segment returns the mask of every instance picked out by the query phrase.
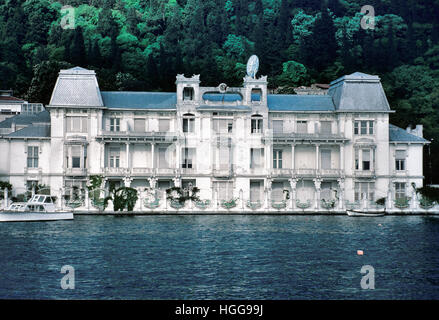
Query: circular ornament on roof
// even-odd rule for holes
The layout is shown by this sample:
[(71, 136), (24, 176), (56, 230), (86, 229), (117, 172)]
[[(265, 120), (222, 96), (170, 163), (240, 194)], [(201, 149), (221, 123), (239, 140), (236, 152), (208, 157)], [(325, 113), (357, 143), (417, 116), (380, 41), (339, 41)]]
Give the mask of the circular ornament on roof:
[(252, 78), (255, 78), (258, 71), (259, 65), (259, 60), (257, 56), (256, 55), (252, 55), (249, 59), (247, 63), (247, 75)]
[(225, 83), (221, 83), (218, 87), (219, 92), (221, 93), (225, 93), (227, 90), (227, 85)]

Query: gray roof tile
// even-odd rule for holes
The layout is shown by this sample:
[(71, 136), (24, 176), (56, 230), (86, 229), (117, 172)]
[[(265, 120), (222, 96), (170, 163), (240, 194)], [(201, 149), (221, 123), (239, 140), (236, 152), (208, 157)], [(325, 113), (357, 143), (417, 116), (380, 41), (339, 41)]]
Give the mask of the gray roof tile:
[(98, 107), (103, 106), (102, 100), (96, 76), (94, 71), (78, 67), (77, 67), (66, 70), (61, 70), (54, 88), (50, 102), (50, 105), (65, 106), (75, 106)]
[(0, 123), (0, 128), (11, 128), (11, 126), (13, 122), (18, 125), (29, 125), (35, 123), (50, 123), (50, 113), (46, 110), (34, 115), (22, 114), (16, 115), (12, 117), (8, 118), (1, 122)]
[(369, 75), (357, 72), (350, 75), (344, 76), (332, 82), (328, 94), (332, 96), (337, 110), (344, 111), (390, 111), (390, 107), (378, 76)]
[(389, 141), (392, 142), (414, 142), (425, 143), (429, 143), (429, 141), (423, 138), (417, 136), (413, 134), (409, 133), (405, 130), (394, 125), (390, 124), (389, 125)]
[(37, 138), (46, 137), (50, 137), (50, 126), (48, 125), (31, 125), (29, 126), (9, 134), (8, 137), (39, 137)]
[(128, 109), (176, 109), (176, 93), (156, 92), (101, 92), (104, 106), (108, 108), (121, 109), (127, 108)]
[(273, 95), (268, 95), (268, 105), (269, 111), (334, 111), (335, 109), (333, 101), (331, 96), (325, 95), (286, 95), (277, 94)]

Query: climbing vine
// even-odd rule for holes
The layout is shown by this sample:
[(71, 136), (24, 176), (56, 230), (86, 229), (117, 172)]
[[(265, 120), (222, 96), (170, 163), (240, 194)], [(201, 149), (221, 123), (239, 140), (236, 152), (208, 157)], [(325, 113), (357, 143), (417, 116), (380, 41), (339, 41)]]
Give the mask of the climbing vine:
[(127, 187), (122, 187), (113, 191), (113, 196), (112, 197), (108, 197), (104, 200), (107, 202), (111, 199), (113, 200), (114, 210), (115, 211), (122, 211), (127, 208), (127, 211), (133, 211), (135, 205), (138, 199), (138, 197), (137, 190), (133, 188)]
[(173, 187), (166, 190), (167, 198), (169, 200), (173, 203), (175, 204), (177, 202), (180, 204), (184, 205), (184, 204), (187, 200), (198, 201), (200, 200), (198, 194), (200, 190), (196, 187), (189, 189), (178, 187)]

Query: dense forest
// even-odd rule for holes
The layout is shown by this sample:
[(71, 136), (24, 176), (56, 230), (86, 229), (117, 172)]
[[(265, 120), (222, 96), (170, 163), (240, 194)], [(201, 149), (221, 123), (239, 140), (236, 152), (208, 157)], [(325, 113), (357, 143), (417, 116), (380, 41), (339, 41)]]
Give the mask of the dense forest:
[[(220, 82), (239, 86), (245, 73), (246, 60), (254, 53), (260, 57), (260, 74), (269, 75), (269, 86), (286, 88), (299, 85), (308, 85), (315, 82), (326, 83), (342, 75), (358, 71), (379, 75), (382, 79), (391, 107), (398, 112), (390, 116), (393, 123), (402, 127), (419, 123), (425, 125), (425, 137), (439, 142), (439, 87), (435, 85), (439, 80), (439, 0), (393, 0), (326, 0), (107, 0), (66, 0), (62, 2), (47, 0), (0, 0), (0, 89), (13, 89), (15, 94), (34, 102), (48, 103), (59, 69), (77, 65), (96, 70), (101, 90), (147, 90), (174, 91), (175, 74), (201, 74), (202, 85), (216, 85)], [(365, 29), (360, 26), (364, 15), (360, 10), (365, 4), (374, 6), (375, 16), (375, 29)], [(74, 29), (61, 28), (65, 12), (61, 8), (67, 4), (74, 8)], [(430, 175), (430, 161), (427, 147), (425, 174)], [(431, 147), (431, 154), (439, 153), (438, 145), (435, 141)], [(439, 167), (439, 158), (432, 157), (433, 168)], [(439, 180), (439, 171), (434, 176)]]

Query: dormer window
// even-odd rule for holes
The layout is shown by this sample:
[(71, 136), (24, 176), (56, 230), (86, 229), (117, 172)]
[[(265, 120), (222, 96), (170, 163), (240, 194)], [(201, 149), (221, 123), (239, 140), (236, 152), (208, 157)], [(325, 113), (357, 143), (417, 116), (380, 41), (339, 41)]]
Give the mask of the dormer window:
[(194, 88), (190, 87), (185, 87), (183, 90), (183, 100), (186, 101), (190, 101), (194, 100)]

